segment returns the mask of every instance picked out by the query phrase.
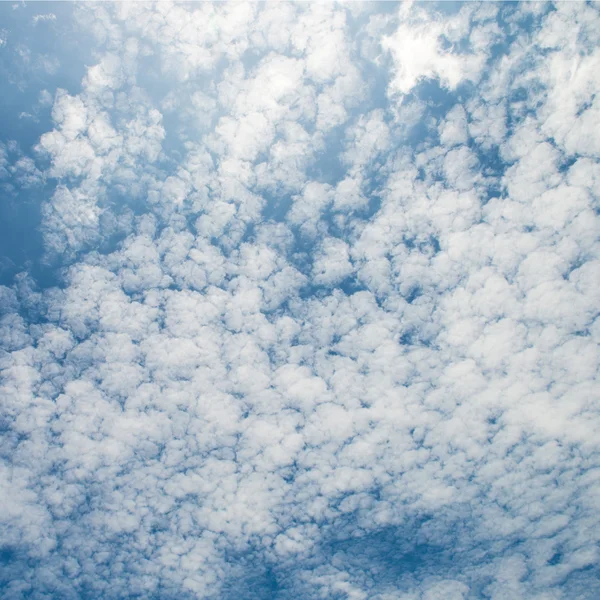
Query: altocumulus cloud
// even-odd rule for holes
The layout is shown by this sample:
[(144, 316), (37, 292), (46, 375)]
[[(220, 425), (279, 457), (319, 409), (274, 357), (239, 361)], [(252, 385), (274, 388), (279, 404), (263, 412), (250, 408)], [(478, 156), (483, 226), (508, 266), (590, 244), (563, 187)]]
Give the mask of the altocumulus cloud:
[(2, 189), (0, 495), (0, 594), (5, 599), (158, 598), (417, 600), (600, 598), (600, 400), (597, 380), (600, 294), (600, 14), (597, 3), (250, 3), (129, 3), (1, 5), (0, 68), (3, 78), (0, 178)]

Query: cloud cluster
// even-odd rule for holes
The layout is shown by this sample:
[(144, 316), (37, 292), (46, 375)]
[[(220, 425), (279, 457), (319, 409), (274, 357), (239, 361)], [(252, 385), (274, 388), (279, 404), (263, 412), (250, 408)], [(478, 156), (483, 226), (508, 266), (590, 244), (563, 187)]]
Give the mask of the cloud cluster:
[(40, 289), (25, 274), (12, 286), (0, 287), (1, 444), (0, 578), (4, 598), (347, 598), (352, 599), (593, 598), (598, 595), (599, 406), (598, 393), (600, 266), (597, 219), (600, 184), (597, 143), (600, 14), (589, 4), (526, 5), (466, 4), (440, 12), (434, 5), (118, 4), (74, 7), (75, 34), (93, 36), (97, 56), (76, 90), (57, 89), (52, 100), (53, 129), (41, 135), (35, 156), (13, 164), (0, 146), (0, 177), (15, 173), (20, 186), (35, 178), (56, 182), (41, 210), (46, 251), (61, 261), (62, 285)]

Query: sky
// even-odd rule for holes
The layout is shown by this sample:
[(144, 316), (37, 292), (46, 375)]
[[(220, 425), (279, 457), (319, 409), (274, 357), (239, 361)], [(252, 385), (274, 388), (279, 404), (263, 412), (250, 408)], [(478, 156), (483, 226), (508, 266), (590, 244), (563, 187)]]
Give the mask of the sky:
[(595, 600), (600, 597), (600, 389), (597, 382), (600, 333), (600, 4), (596, 2), (291, 3), (1, 2), (0, 24), (0, 599), (444, 600)]

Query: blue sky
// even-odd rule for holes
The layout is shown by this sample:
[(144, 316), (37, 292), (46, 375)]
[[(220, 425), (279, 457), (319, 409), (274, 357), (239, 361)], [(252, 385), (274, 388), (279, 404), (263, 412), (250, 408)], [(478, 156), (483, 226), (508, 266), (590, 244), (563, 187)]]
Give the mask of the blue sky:
[(599, 597), (600, 410), (598, 400), (600, 135), (600, 14), (597, 3), (97, 3), (0, 3), (0, 507), (0, 598), (319, 599), (377, 600), (594, 599)]

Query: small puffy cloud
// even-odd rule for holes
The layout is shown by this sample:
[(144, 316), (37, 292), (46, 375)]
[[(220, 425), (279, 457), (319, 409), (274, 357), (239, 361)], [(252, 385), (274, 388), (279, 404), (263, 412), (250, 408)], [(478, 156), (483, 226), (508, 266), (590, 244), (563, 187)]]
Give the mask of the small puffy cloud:
[(87, 74), (84, 80), (84, 85), (87, 91), (93, 94), (99, 94), (103, 89), (116, 90), (121, 86), (123, 78), (121, 60), (116, 54), (108, 54), (103, 57), (101, 61), (87, 70)]
[(479, 80), (486, 58), (485, 53), (459, 52), (454, 50), (453, 43), (458, 43), (463, 35), (468, 34), (469, 20), (468, 7), (464, 7), (457, 15), (446, 21), (440, 18), (430, 17), (423, 9), (413, 10), (411, 4), (404, 4), (399, 11), (399, 25), (394, 33), (382, 39), (382, 48), (391, 54), (394, 64), (394, 75), (390, 83), (390, 93), (408, 94), (422, 79), (439, 78), (441, 85), (453, 91), (463, 80), (475, 83)]
[(287, 220), (293, 225), (300, 226), (305, 230), (310, 231), (316, 231), (316, 227), (322, 216), (333, 202), (333, 192), (330, 185), (314, 182), (309, 182), (304, 189), (301, 195), (294, 197), (292, 206), (287, 216)]
[(347, 130), (350, 138), (347, 148), (343, 155), (344, 160), (354, 169), (361, 169), (370, 164), (374, 161), (378, 154), (383, 152), (388, 148), (390, 141), (390, 132), (385, 120), (384, 112), (380, 110), (375, 110), (370, 114), (365, 116), (361, 116), (354, 129)]
[(468, 140), (467, 117), (464, 109), (461, 105), (457, 105), (447, 114), (443, 123), (439, 125), (440, 139), (440, 143), (446, 146), (452, 146), (466, 144)]
[(313, 281), (317, 284), (331, 285), (339, 282), (351, 274), (353, 270), (352, 264), (349, 259), (349, 249), (347, 244), (342, 240), (334, 238), (327, 238), (322, 242), (320, 250), (317, 254), (313, 267)]
[(88, 114), (87, 108), (81, 98), (74, 96), (70, 96), (64, 89), (59, 89), (56, 94), (52, 111), (52, 115), (53, 119), (67, 140), (73, 140), (86, 129)]

